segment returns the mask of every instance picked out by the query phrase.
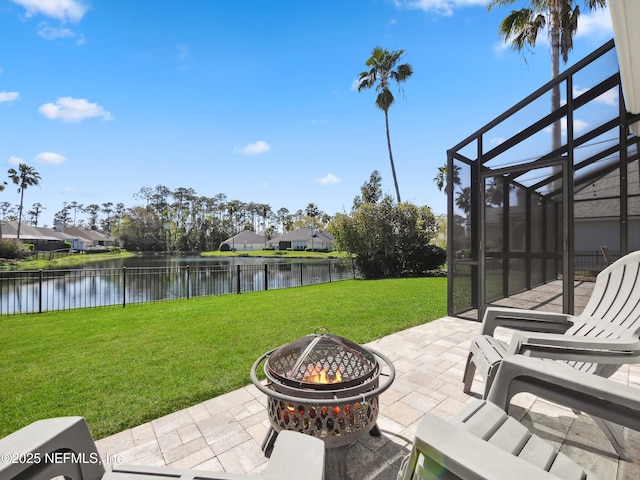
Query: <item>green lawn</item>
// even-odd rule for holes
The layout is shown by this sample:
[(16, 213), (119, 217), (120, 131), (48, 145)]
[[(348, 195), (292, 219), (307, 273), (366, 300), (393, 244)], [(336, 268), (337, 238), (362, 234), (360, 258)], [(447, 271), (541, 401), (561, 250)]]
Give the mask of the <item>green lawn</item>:
[(95, 438), (101, 438), (249, 384), (249, 372), (253, 363), (262, 353), (314, 331), (319, 326), (325, 326), (333, 333), (364, 343), (394, 332), (444, 316), (446, 312), (446, 278), (416, 278), (369, 281), (351, 280), (314, 286), (236, 295), (113, 307), (0, 317), (0, 437), (40, 418), (70, 415), (85, 416)]

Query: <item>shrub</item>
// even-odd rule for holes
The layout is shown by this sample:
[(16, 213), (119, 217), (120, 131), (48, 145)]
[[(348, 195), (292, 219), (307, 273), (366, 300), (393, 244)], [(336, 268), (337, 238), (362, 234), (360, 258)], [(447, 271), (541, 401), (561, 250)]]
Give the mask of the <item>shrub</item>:
[(13, 240), (5, 239), (0, 239), (0, 257), (8, 259), (18, 259), (22, 257), (22, 251), (19, 244)]

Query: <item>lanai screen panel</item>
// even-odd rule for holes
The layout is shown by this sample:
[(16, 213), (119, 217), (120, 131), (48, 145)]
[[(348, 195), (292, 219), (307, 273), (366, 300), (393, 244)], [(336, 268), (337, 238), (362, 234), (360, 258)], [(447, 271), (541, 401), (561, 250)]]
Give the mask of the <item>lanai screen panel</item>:
[(453, 164), (454, 180), (452, 187), (453, 205), (453, 217), (449, 219), (450, 226), (453, 230), (453, 241), (449, 253), (454, 257), (449, 259), (449, 267), (452, 271), (453, 277), (451, 285), (454, 310), (460, 312), (473, 308), (473, 278), (477, 271), (477, 257), (472, 241), (472, 227), (474, 219), (472, 214), (471, 201), (471, 166), (464, 162), (455, 160)]
[[(472, 306), (482, 308), (489, 302), (536, 286), (544, 282), (563, 279), (563, 312), (572, 313), (573, 276), (582, 262), (595, 273), (601, 267), (595, 262), (604, 261), (600, 247), (607, 245), (612, 252), (640, 249), (640, 190), (638, 186), (637, 147), (621, 152), (619, 147), (625, 144), (626, 138), (619, 138), (626, 124), (621, 99), (617, 60), (614, 44), (610, 41), (587, 57), (569, 66), (555, 79), (540, 88), (450, 150), (448, 158), (458, 160), (478, 176), (477, 181), (463, 184), (471, 186), (471, 198), (460, 203), (460, 189), (449, 195), (450, 202), (456, 202), (456, 226), (459, 231), (462, 220), (472, 223), (462, 229), (471, 243), (468, 249), (476, 269), (470, 264)], [(450, 230), (449, 244), (459, 244), (462, 239)], [(629, 165), (629, 175), (615, 169), (621, 163)], [(467, 216), (459, 214), (462, 204), (471, 205)], [(449, 312), (461, 311), (457, 306), (469, 303), (460, 300)], [(559, 98), (558, 108), (552, 112), (552, 98)], [(614, 179), (619, 185), (608, 185)], [(461, 273), (455, 265), (455, 275)]]

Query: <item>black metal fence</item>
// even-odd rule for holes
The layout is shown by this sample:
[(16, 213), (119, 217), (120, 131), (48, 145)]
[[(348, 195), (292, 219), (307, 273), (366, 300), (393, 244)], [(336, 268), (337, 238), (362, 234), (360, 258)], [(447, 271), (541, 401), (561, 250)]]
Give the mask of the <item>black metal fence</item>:
[(235, 294), (303, 286), (349, 279), (357, 276), (355, 267), (351, 261), (334, 260), (336, 261), (267, 264), (261, 265), (210, 266), (149, 267), (136, 267), (0, 272), (0, 315), (54, 311), (114, 305), (121, 305), (198, 297)]

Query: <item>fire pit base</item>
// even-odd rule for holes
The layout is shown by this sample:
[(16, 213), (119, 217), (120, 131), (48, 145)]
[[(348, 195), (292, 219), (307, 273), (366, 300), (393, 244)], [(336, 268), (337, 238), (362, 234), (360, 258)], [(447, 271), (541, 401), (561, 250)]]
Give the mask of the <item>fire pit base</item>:
[[(267, 458), (269, 458), (273, 449), (278, 433), (273, 427), (270, 427), (268, 432), (263, 441), (261, 448)], [(370, 436), (376, 437), (380, 437), (381, 433), (376, 423), (369, 432)], [(341, 448), (346, 448), (344, 447), (337, 447), (333, 448), (325, 447), (325, 450), (331, 450), (331, 452), (337, 452)]]

